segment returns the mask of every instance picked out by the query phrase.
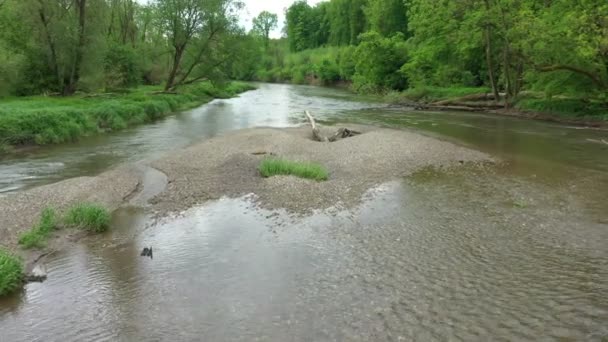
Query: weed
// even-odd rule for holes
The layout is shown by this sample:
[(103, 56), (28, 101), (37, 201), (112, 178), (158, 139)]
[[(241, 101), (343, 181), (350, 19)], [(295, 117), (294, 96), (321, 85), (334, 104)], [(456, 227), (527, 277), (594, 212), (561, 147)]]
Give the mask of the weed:
[(30, 230), (25, 232), (20, 236), (19, 243), (21, 245), (26, 249), (37, 248), (41, 248), (46, 245), (46, 241), (53, 230), (57, 229), (57, 222), (56, 215), (55, 211), (51, 208), (45, 208), (42, 213), (39, 223)]
[(20, 259), (4, 249), (0, 248), (0, 296), (6, 295), (18, 289), (23, 284), (23, 265)]
[(319, 181), (326, 180), (328, 179), (328, 171), (320, 165), (312, 163), (304, 163), (284, 160), (280, 159), (269, 158), (262, 161), (259, 167), (259, 171), (263, 177), (269, 177), (277, 175), (293, 175), (302, 178), (311, 179)]
[(68, 226), (98, 233), (106, 231), (109, 227), (111, 217), (109, 211), (104, 208), (94, 204), (83, 203), (75, 206), (68, 210), (65, 218), (65, 222)]

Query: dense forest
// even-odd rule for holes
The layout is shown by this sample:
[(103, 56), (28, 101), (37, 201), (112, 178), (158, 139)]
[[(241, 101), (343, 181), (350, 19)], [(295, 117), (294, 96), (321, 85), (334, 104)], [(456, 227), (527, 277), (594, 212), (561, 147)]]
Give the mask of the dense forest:
[(75, 93), (110, 92), (142, 85), (161, 85), (166, 92), (202, 80), (250, 80), (328, 85), (344, 84), (361, 93), (400, 93), (418, 100), (438, 94), (457, 95), (486, 91), (507, 104), (527, 103), (532, 109), (551, 111), (559, 110), (597, 114), (605, 113), (608, 88), (608, 3), (603, 0), (439, 0), (330, 0), (312, 6), (300, 0), (285, 9), (284, 39), (270, 39), (270, 32), (281, 25), (275, 13), (262, 12), (253, 21), (253, 28), (247, 33), (238, 20), (244, 5), (236, 0), (157, 0), (141, 3), (134, 0), (0, 0), (0, 96), (51, 94), (67, 96)]
[[(536, 104), (569, 106), (567, 99), (578, 98), (602, 102), (607, 101), (608, 81), (608, 2), (601, 0), (572, 1), (568, 0), (443, 0), (437, 1), (415, 0), (331, 0), (312, 7), (304, 1), (298, 1), (286, 10), (285, 39), (273, 43), (257, 76), (262, 80), (328, 84), (339, 82), (351, 83), (354, 90), (362, 92), (406, 91), (419, 97), (438, 87), (459, 89), (466, 93), (465, 87), (484, 87), (497, 98), (506, 98), (507, 103), (516, 103), (523, 95), (540, 97), (554, 101), (531, 101)], [(570, 103), (571, 110), (577, 109), (575, 103)]]
[(233, 78), (246, 78), (248, 56), (254, 47), (252, 39), (238, 23), (242, 3), (229, 0), (159, 0), (143, 5), (133, 0), (0, 0), (0, 78), (4, 81), (0, 85), (0, 95), (24, 95), (46, 93), (74, 94), (77, 90), (92, 91), (126, 88), (141, 84), (163, 84), (166, 90), (203, 79)]

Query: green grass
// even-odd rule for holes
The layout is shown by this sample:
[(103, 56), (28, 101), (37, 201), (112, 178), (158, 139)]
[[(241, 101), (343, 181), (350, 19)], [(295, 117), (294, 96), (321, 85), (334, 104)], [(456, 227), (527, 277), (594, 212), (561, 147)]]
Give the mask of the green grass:
[(84, 204), (79, 204), (69, 209), (65, 217), (65, 222), (67, 226), (86, 230), (98, 233), (106, 231), (109, 228), (111, 216), (108, 210), (104, 208), (94, 204), (82, 203)]
[(0, 248), (0, 296), (6, 295), (18, 289), (23, 283), (23, 265), (20, 259), (4, 249)]
[(106, 131), (120, 130), (132, 125), (153, 121), (170, 113), (194, 107), (216, 98), (226, 98), (251, 89), (251, 85), (235, 81), (219, 87), (207, 81), (179, 88), (177, 94), (156, 93), (162, 88), (155, 86), (144, 86), (130, 90), (126, 93), (106, 94), (90, 97), (80, 95), (69, 97), (59, 97), (39, 96), (8, 98), (0, 101), (0, 146), (5, 146), (0, 149), (0, 153), (7, 150), (6, 146), (34, 145), (43, 145), (74, 141), (81, 137)]
[(43, 210), (39, 223), (30, 230), (24, 233), (20, 236), (19, 243), (22, 247), (26, 249), (37, 248), (42, 248), (46, 245), (46, 241), (53, 230), (58, 229), (57, 218), (55, 211), (51, 208), (47, 208)]
[(320, 165), (312, 163), (304, 163), (284, 160), (280, 159), (269, 158), (262, 161), (259, 167), (259, 171), (263, 177), (269, 177), (277, 175), (293, 175), (302, 178), (311, 179), (319, 181), (328, 180), (328, 171)]

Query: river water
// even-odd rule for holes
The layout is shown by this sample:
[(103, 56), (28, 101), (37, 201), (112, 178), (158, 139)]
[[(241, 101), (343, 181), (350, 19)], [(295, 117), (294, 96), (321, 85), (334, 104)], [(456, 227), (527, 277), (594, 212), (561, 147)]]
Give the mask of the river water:
[[(410, 112), (363, 100), (342, 90), (284, 85), (263, 85), (234, 99), (217, 101), (148, 125), (113, 134), (88, 138), (77, 144), (45, 148), (0, 161), (0, 188), (5, 194), (75, 176), (96, 174), (121, 162), (145, 160), (229, 130), (257, 126), (285, 127), (302, 123), (305, 108), (324, 122), (353, 122), (416, 130), (490, 153), (503, 161), (488, 168), (462, 168), (457, 171), (423, 170), (409, 177), (371, 189), (360, 206), (351, 210), (332, 208), (304, 218), (281, 211), (270, 212), (256, 207), (254, 195), (235, 199), (222, 199), (157, 222), (151, 220), (145, 208), (128, 208), (116, 212), (111, 233), (90, 238), (47, 259), (48, 281), (29, 285), (20, 294), (0, 300), (0, 341), (234, 341), (346, 341), (516, 340), (601, 341), (608, 339), (608, 146), (600, 142), (608, 132), (483, 114)], [(154, 246), (154, 260), (138, 256), (143, 246)]]

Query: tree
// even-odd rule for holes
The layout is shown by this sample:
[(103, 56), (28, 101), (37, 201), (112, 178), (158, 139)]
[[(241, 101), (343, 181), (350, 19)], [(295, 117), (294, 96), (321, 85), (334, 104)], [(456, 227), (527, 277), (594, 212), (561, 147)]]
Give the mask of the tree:
[(407, 14), (407, 10), (403, 0), (369, 0), (368, 4), (365, 9), (366, 14), (370, 24), (371, 29), (385, 36), (390, 36), (398, 32), (406, 34), (408, 25)]
[[(169, 90), (181, 84), (206, 78), (208, 75), (200, 74), (188, 79), (194, 71), (202, 71), (201, 65), (207, 59), (213, 59), (213, 45), (218, 44), (222, 34), (235, 24), (236, 20), (235, 13), (242, 5), (231, 0), (157, 0), (155, 4), (157, 12), (158, 23), (167, 37), (172, 51), (171, 65), (168, 78), (165, 84), (165, 90)], [(185, 56), (188, 57), (187, 65), (182, 65)], [(219, 62), (215, 61), (213, 65)]]
[(278, 24), (278, 15), (274, 14), (267, 11), (262, 11), (257, 17), (253, 19), (253, 28), (254, 32), (261, 36), (264, 40), (264, 44), (265, 48), (268, 48), (270, 37), (270, 33), (272, 30), (277, 28)]

